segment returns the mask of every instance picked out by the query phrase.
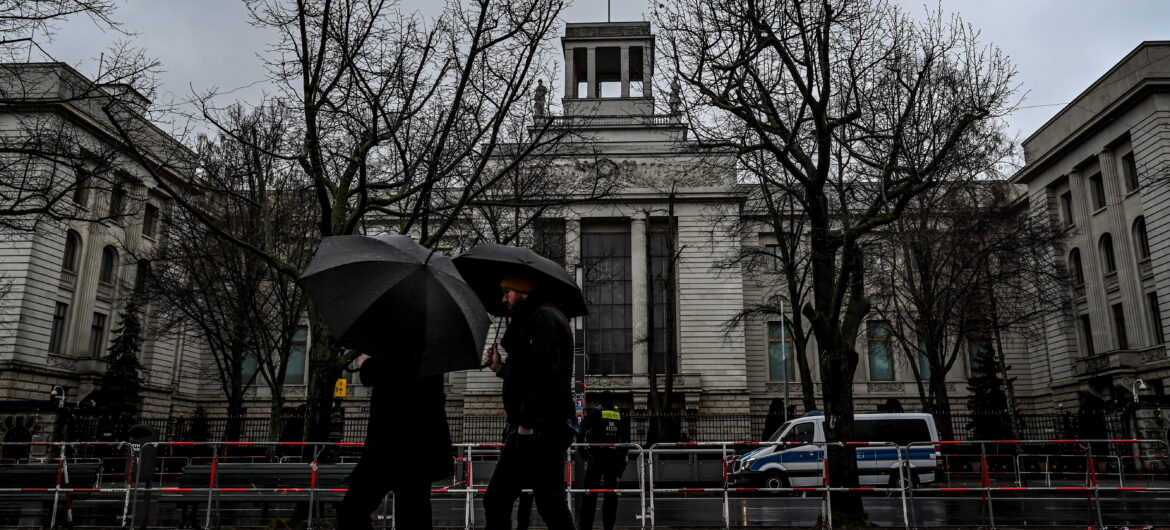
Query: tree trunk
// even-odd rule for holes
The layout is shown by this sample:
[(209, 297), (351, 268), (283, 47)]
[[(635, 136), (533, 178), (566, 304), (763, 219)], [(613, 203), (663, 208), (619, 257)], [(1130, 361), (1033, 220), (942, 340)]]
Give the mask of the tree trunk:
[[(851, 348), (839, 346), (822, 352), (821, 360), (826, 440), (832, 442), (848, 441), (853, 437), (854, 417), (852, 378), (857, 362), (857, 354)], [(854, 447), (829, 445), (827, 449), (830, 486), (835, 487), (858, 487), (856, 455)], [(867, 520), (861, 499), (856, 493), (833, 493), (832, 514), (834, 525), (847, 525), (851, 522), (861, 522)]]
[(305, 415), (305, 440), (316, 442), (328, 441), (332, 407), (333, 391), (336, 381), (342, 373), (343, 367), (340, 363), (338, 349), (334, 343), (329, 328), (318, 311), (310, 303), (309, 312), (310, 329), (312, 339), (309, 352), (309, 378), (306, 392)]
[(954, 440), (952, 417), (949, 395), (946, 385), (945, 372), (932, 366), (930, 381), (930, 386), (932, 398), (932, 408), (927, 410), (934, 414), (939, 432), (940, 440)]
[(227, 411), (227, 418), (223, 435), (223, 441), (240, 441), (242, 429), (244, 406), (243, 402), (244, 400), (242, 385), (236, 382), (233, 387), (232, 395), (229, 397)]

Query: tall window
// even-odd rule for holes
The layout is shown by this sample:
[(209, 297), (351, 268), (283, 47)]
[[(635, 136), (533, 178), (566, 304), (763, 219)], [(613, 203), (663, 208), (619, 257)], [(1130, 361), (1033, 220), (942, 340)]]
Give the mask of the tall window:
[(990, 335), (987, 329), (986, 322), (982, 321), (973, 321), (968, 324), (970, 330), (966, 334), (967, 350), (971, 376), (976, 377), (985, 376), (994, 372), (995, 368), (994, 358)]
[(1146, 295), (1152, 323), (1154, 343), (1161, 344), (1165, 342), (1162, 317), (1159, 304), (1158, 297), (1156, 292), (1151, 292)]
[(150, 265), (149, 261), (145, 259), (140, 259), (136, 265), (136, 269), (133, 292), (136, 294), (141, 294), (145, 291), (150, 274)]
[(868, 344), (867, 344), (870, 380), (894, 380), (894, 375), (893, 359), (890, 344), (889, 326), (887, 321), (868, 321)]
[(72, 200), (75, 205), (85, 208), (89, 194), (89, 189), (91, 185), (91, 173), (87, 170), (78, 168), (77, 173), (77, 177), (72, 195)]
[(144, 236), (155, 238), (159, 217), (159, 209), (155, 205), (147, 204), (144, 209), (144, 215), (142, 232)]
[(1080, 286), (1084, 284), (1084, 275), (1081, 257), (1078, 249), (1074, 248), (1069, 255), (1069, 267), (1072, 281), (1074, 286)]
[(565, 248), (566, 244), (565, 229), (565, 223), (563, 219), (538, 219), (534, 225), (534, 243), (533, 250), (538, 254), (564, 266), (565, 262)]
[(581, 240), (582, 264), (585, 273), (584, 286), (589, 313), (585, 320), (585, 345), (588, 357), (588, 374), (632, 374), (631, 244), (629, 232), (619, 233), (583, 233)]
[(102, 313), (95, 312), (93, 315), (89, 345), (89, 352), (90, 357), (100, 357), (104, 355), (105, 351), (105, 337), (107, 316)]
[(1139, 261), (1150, 259), (1150, 246), (1144, 216), (1136, 218), (1133, 227), (1134, 238)]
[(918, 356), (917, 354), (919, 373), (920, 379), (926, 380), (931, 378), (931, 368), (929, 360), (927, 344), (925, 340), (920, 338), (917, 344)]
[(81, 247), (81, 237), (76, 231), (70, 230), (67, 232), (62, 267), (65, 271), (77, 272), (78, 259)]
[(1102, 235), (1099, 242), (1099, 250), (1105, 274), (1108, 274), (1116, 272), (1116, 260), (1112, 243), (1111, 235), (1107, 233)]
[(1079, 316), (1080, 336), (1083, 348), (1082, 348), (1086, 356), (1091, 356), (1095, 354), (1095, 351), (1093, 343), (1093, 336), (1090, 318), (1088, 314), (1083, 314)]
[(284, 383), (289, 384), (303, 384), (305, 381), (306, 358), (308, 339), (308, 328), (305, 326), (300, 326), (293, 335), (286, 368)]
[(1124, 311), (1121, 303), (1112, 305), (1111, 309), (1114, 322), (1114, 326), (1116, 331), (1117, 343), (1119, 349), (1128, 349), (1129, 347), (1127, 333), (1126, 334)]
[[(650, 247), (648, 252), (651, 280), (649, 293), (652, 297), (651, 320), (652, 343), (650, 353), (655, 370), (659, 373), (664, 373), (668, 362), (667, 355), (672, 338), (668, 328), (668, 318), (671, 307), (669, 298), (672, 293), (668, 291), (668, 280), (677, 285), (672, 279), (671, 264), (672, 254), (668, 234), (662, 231), (655, 231), (647, 234)], [(669, 359), (672, 369), (677, 367), (674, 358)]]
[(101, 265), (99, 272), (99, 281), (107, 283), (112, 283), (115, 271), (117, 258), (117, 251), (111, 246), (107, 246), (103, 249)]
[(769, 379), (773, 381), (795, 381), (793, 362), (793, 342), (790, 328), (788, 324), (777, 321), (768, 323)]
[(50, 353), (62, 354), (62, 347), (64, 340), (67, 312), (68, 314), (68, 303), (57, 302), (54, 311), (48, 349)]
[(1135, 190), (1139, 187), (1138, 173), (1133, 152), (1132, 151), (1122, 156), (1122, 170), (1128, 192)]
[(1070, 227), (1074, 225), (1073, 216), (1072, 191), (1067, 191), (1060, 195), (1060, 206), (1062, 225), (1065, 227)]
[(1089, 178), (1089, 181), (1093, 199), (1094, 209), (1100, 209), (1106, 207), (1106, 196), (1101, 173), (1098, 172)]
[(112, 188), (109, 203), (108, 216), (113, 217), (122, 215), (125, 207), (126, 191), (123, 183), (119, 182)]

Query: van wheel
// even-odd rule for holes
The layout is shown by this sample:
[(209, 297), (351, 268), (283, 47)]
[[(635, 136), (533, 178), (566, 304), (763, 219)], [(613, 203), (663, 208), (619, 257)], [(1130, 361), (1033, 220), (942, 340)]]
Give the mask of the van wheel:
[(907, 474), (900, 476), (895, 472), (891, 473), (888, 487), (900, 489), (913, 488), (918, 488), (920, 485), (920, 481), (917, 473), (912, 470), (908, 470)]
[[(766, 474), (763, 483), (765, 488), (786, 488), (790, 487), (787, 477), (781, 473), (776, 471), (771, 471)], [(782, 494), (785, 492), (768, 492), (774, 494)]]

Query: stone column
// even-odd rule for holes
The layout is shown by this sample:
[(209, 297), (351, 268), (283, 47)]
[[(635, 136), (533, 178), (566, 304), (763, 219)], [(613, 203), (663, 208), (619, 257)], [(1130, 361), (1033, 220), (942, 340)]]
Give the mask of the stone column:
[(564, 89), (565, 98), (577, 98), (577, 86), (578, 82), (575, 77), (574, 49), (567, 47), (564, 49), (565, 57), (565, 91)]
[(589, 46), (587, 49), (587, 98), (598, 98), (597, 90), (596, 67), (596, 46)]
[(652, 98), (652, 79), (653, 74), (652, 70), (653, 64), (652, 58), (653, 50), (653, 46), (644, 46), (642, 58), (643, 62), (643, 66), (642, 70), (644, 87), (643, 88), (643, 97), (648, 98)]
[[(1083, 271), (1085, 279), (1085, 290), (1090, 319), (1093, 348), (1096, 355), (1112, 349), (1112, 340), (1101, 330), (1110, 329), (1110, 322), (1103, 270), (1099, 265), (1102, 259), (1097, 245), (1100, 234), (1090, 229), (1093, 213), (1091, 196), (1092, 190), (1087, 178), (1080, 170), (1070, 172), (1068, 176), (1074, 200), (1074, 218), (1078, 235), (1071, 240), (1080, 250)], [(1080, 333), (1079, 313), (1076, 324)]]
[(629, 98), (630, 94), (630, 85), (629, 66), (630, 68), (629, 46), (621, 46), (620, 51), (621, 90), (621, 98)]
[(631, 272), (633, 355), (633, 374), (648, 374), (649, 355), (648, 340), (650, 331), (649, 312), (647, 307), (648, 289), (647, 275), (649, 263), (647, 249), (647, 220), (645, 214), (640, 213), (631, 218)]
[[(1125, 319), (1126, 337), (1130, 349), (1136, 349), (1148, 345), (1152, 340), (1153, 333), (1149, 331), (1152, 326), (1141, 286), (1141, 279), (1131, 227), (1122, 204), (1125, 196), (1124, 178), (1119, 169), (1113, 150), (1106, 149), (1097, 154), (1106, 190), (1107, 202), (1110, 206), (1107, 215), (1109, 229), (1114, 243), (1114, 250), (1117, 267), (1117, 277)], [(1109, 307), (1110, 319), (1112, 324), (1112, 308)]]

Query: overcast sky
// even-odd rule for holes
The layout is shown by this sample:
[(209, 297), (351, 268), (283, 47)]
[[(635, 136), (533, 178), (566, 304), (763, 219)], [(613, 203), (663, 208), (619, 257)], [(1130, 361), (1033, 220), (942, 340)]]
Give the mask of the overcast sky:
[[(1170, 0), (942, 0), (941, 6), (982, 30), (984, 40), (1000, 46), (1016, 65), (1024, 99), (1022, 107), (1009, 120), (1010, 131), (1023, 140), (1119, 60), (1144, 40), (1170, 40)], [(263, 53), (272, 36), (247, 24), (242, 0), (123, 0), (116, 15), (128, 30), (139, 34), (128, 40), (162, 62), (160, 100), (181, 100), (195, 91), (239, 89), (231, 94), (245, 100), (257, 97), (264, 72), (256, 55)], [(63, 24), (55, 40), (45, 47), (56, 58), (77, 66), (83, 74), (94, 75), (99, 54), (121, 35), (103, 34), (87, 21), (76, 20)], [(605, 21), (606, 0), (578, 0), (563, 15), (568, 22)], [(648, 4), (641, 0), (612, 0), (613, 21), (648, 19)], [(403, 9), (434, 9), (440, 0), (401, 0)], [(925, 10), (923, 0), (892, 0), (919, 14)]]

